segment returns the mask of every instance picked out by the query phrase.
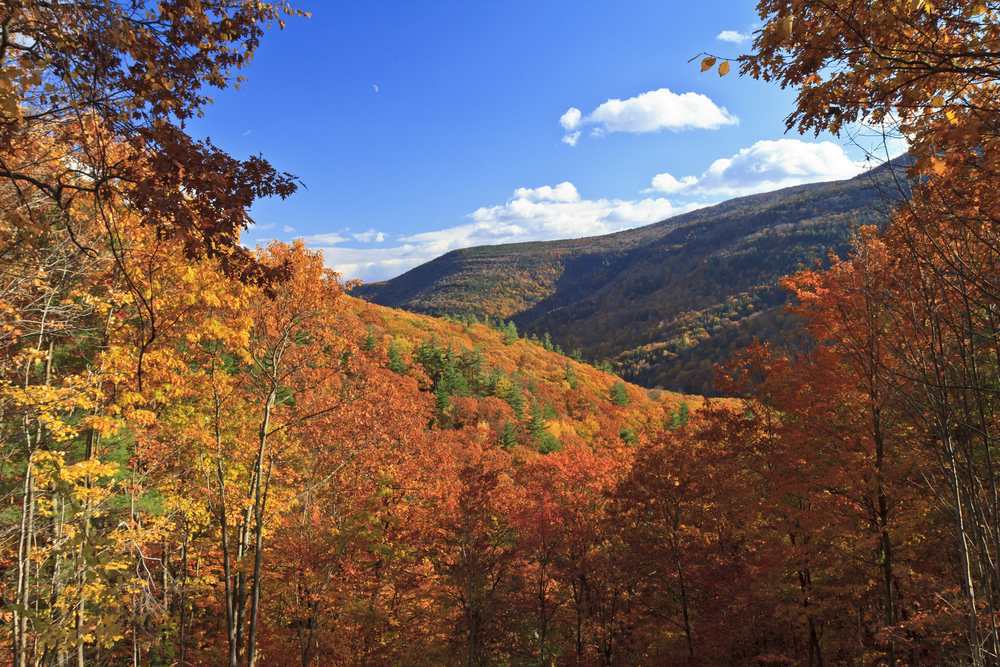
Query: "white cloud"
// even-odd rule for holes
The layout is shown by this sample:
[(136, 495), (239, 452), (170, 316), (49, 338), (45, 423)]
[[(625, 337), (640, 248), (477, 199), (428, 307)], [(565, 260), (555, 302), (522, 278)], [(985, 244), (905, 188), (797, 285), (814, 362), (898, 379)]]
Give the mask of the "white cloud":
[(559, 121), (561, 126), (568, 131), (572, 131), (579, 126), (581, 120), (582, 114), (580, 110), (575, 108), (570, 108), (566, 113), (561, 116)]
[(654, 176), (651, 188), (642, 192), (662, 192), (674, 195), (738, 196), (769, 191), (800, 184), (850, 178), (861, 172), (862, 167), (850, 159), (839, 146), (831, 142), (809, 143), (794, 139), (783, 139), (776, 141), (760, 141), (730, 158), (717, 160), (700, 177), (688, 176), (679, 179), (667, 173)]
[(716, 39), (741, 45), (752, 38), (752, 34), (742, 33), (732, 30), (723, 30), (716, 38)]
[(331, 233), (327, 233), (303, 237), (308, 245), (315, 246), (323, 246), (337, 244), (349, 240), (348, 237), (343, 236), (338, 232)]
[(283, 232), (288, 233), (294, 232), (295, 230), (294, 228), (288, 225), (285, 225), (281, 228)]
[[(590, 136), (599, 137), (605, 133), (620, 132), (640, 133), (658, 132), (664, 129), (675, 131), (694, 129), (717, 129), (725, 125), (737, 124), (740, 120), (724, 108), (718, 106), (705, 95), (690, 92), (677, 95), (664, 87), (626, 100), (610, 99), (583, 118), (579, 110), (571, 108), (560, 119), (560, 123), (567, 131), (587, 125), (597, 125)], [(575, 145), (579, 135), (579, 130), (567, 135), (562, 139), (566, 144)]]
[(326, 266), (342, 274), (344, 280), (359, 278), (365, 282), (376, 282), (394, 277), (435, 258), (438, 254), (428, 253), (423, 247), (406, 244), (395, 248), (356, 249), (337, 247), (319, 247), (323, 253)]
[(524, 199), (531, 202), (547, 201), (560, 202), (579, 202), (581, 199), (576, 187), (570, 182), (564, 182), (554, 187), (548, 186), (544, 186), (535, 189), (523, 188), (519, 188), (515, 190), (511, 200)]
[(377, 242), (381, 242), (385, 241), (387, 237), (387, 233), (376, 231), (373, 227), (366, 232), (357, 234), (351, 234), (356, 241), (366, 243)]
[(480, 208), (466, 216), (467, 222), (447, 229), (417, 234), (403, 238), (401, 246), (373, 249), (325, 248), (319, 237), (306, 237), (310, 246), (322, 249), (328, 266), (343, 273), (344, 277), (373, 281), (388, 279), (454, 249), (482, 245), (584, 237), (606, 234), (651, 223), (701, 207), (701, 204), (674, 205), (665, 198), (649, 198), (633, 201), (601, 199), (597, 200), (584, 200), (572, 183), (566, 182), (553, 186), (517, 189), (506, 203)]

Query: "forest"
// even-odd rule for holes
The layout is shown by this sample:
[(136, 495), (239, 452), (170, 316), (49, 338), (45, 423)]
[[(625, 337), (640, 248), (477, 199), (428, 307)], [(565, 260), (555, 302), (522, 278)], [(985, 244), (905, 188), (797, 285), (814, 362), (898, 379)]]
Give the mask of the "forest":
[[(184, 120), (205, 111), (208, 89), (237, 84), (261, 39), (301, 13), (285, 4), (224, 0), (50, 2), (7, 0), (0, 13), (0, 666), (388, 665), (635, 666), (997, 665), (1000, 661), (1000, 446), (1000, 96), (998, 3), (763, 0), (754, 51), (739, 61), (740, 73), (799, 91), (789, 129), (841, 132), (859, 120), (890, 123), (909, 140), (912, 159), (889, 222), (859, 226), (843, 253), (780, 279), (791, 304), (774, 326), (805, 328), (795, 345), (778, 346), (733, 337), (730, 361), (711, 367), (724, 400), (643, 389), (559, 349), (550, 335), (519, 336), (516, 323), (415, 314), (364, 302), (302, 242), (247, 249), (240, 241), (254, 199), (294, 193), (298, 181), (257, 156), (243, 161), (186, 134)], [(692, 314), (680, 344), (691, 346), (724, 316), (752, 312), (761, 302), (746, 294), (714, 313)]]
[(718, 397), (714, 382), (714, 364), (724, 364), (735, 350), (757, 340), (792, 345), (805, 329), (782, 315), (790, 296), (779, 288), (781, 277), (819, 262), (827, 266), (830, 253), (847, 256), (853, 231), (863, 225), (885, 225), (893, 202), (909, 189), (904, 156), (850, 180), (804, 185), (739, 198), (639, 228), (591, 238), (475, 247), (453, 251), (387, 282), (362, 285), (353, 294), (379, 304), (439, 316), (510, 318), (526, 335), (549, 335), (565, 349), (578, 349), (589, 360), (609, 363), (626, 379), (645, 386)]

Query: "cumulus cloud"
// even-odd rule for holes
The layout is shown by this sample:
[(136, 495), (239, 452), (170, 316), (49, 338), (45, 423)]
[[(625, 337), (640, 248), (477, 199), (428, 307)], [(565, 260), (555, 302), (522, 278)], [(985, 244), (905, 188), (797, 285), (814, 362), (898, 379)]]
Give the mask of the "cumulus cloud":
[(581, 198), (575, 186), (569, 182), (564, 182), (554, 187), (548, 186), (543, 186), (535, 189), (523, 188), (519, 188), (515, 190), (511, 200), (517, 200), (522, 199), (532, 202), (548, 201), (557, 202), (579, 202)]
[(620, 132), (639, 133), (658, 132), (664, 129), (675, 131), (694, 129), (717, 129), (725, 125), (737, 124), (740, 120), (724, 108), (718, 106), (707, 96), (691, 92), (680, 94), (673, 93), (667, 88), (647, 92), (626, 100), (610, 99), (584, 117), (578, 109), (572, 108), (560, 117), (560, 124), (568, 131), (575, 131), (576, 135), (567, 134), (563, 141), (574, 146), (579, 135), (579, 128), (589, 124), (597, 126), (591, 136), (600, 136), (605, 133)]
[(292, 227), (288, 225), (283, 225), (285, 226), (282, 226), (281, 230), (286, 233), (291, 233), (295, 231), (296, 230)]
[(795, 139), (782, 139), (777, 141), (760, 141), (730, 158), (716, 160), (700, 177), (686, 176), (679, 179), (668, 173), (656, 175), (652, 181), (652, 187), (642, 192), (661, 192), (677, 196), (707, 195), (716, 196), (736, 196), (769, 191), (800, 184), (849, 178), (861, 172), (862, 168), (845, 154), (841, 147), (830, 142), (810, 143)]
[(582, 116), (581, 110), (571, 107), (566, 113), (561, 116), (559, 121), (561, 126), (568, 131), (572, 131), (579, 126)]
[(366, 232), (357, 234), (352, 234), (352, 236), (356, 241), (366, 243), (377, 242), (381, 242), (385, 241), (387, 237), (386, 233), (377, 231), (373, 227)]
[(716, 38), (716, 39), (740, 45), (752, 39), (752, 35), (747, 33), (742, 33), (732, 30), (723, 30)]
[(649, 198), (632, 201), (602, 199), (584, 200), (572, 183), (564, 182), (559, 185), (517, 189), (505, 203), (481, 208), (467, 215), (462, 224), (441, 230), (417, 234), (402, 238), (400, 246), (374, 249), (329, 248), (313, 241), (320, 237), (307, 237), (309, 245), (322, 249), (328, 266), (343, 273), (344, 277), (373, 281), (388, 279), (452, 250), (470, 246), (583, 237), (605, 234), (651, 223), (700, 207), (698, 203), (676, 206), (664, 198)]

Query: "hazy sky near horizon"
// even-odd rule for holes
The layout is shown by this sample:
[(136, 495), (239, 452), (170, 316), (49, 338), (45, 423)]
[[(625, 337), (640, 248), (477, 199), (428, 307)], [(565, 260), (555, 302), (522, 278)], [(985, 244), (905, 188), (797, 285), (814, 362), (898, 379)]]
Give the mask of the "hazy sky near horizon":
[(758, 22), (753, 3), (727, 0), (709, 5), (662, 2), (602, 2), (550, 0), (479, 2), (297, 0), (294, 6), (312, 13), (311, 19), (290, 19), (285, 29), (267, 31), (241, 91), (218, 91), (204, 118), (188, 123), (189, 134), (211, 141), (238, 158), (262, 153), (277, 169), (295, 174), (307, 186), (286, 200), (262, 200), (251, 212), (257, 224), (243, 236), (247, 245), (301, 237), (323, 251), (329, 267), (368, 282), (391, 278), (452, 249), (476, 245), (597, 235), (646, 224), (733, 197), (802, 183), (846, 178), (861, 172), (866, 150), (877, 150), (878, 140), (867, 132), (859, 140), (785, 133), (784, 119), (793, 108), (796, 92), (731, 73), (723, 78), (686, 61), (703, 50), (730, 59), (750, 50)]

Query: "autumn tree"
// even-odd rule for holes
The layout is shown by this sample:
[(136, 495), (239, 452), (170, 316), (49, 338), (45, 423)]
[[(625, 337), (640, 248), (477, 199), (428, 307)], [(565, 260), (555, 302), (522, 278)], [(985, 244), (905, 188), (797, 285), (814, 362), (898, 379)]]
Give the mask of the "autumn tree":
[[(285, 2), (264, 3), (241, 0), (211, 0), (193, 5), (182, 0), (162, 2), (103, 0), (87, 3), (15, 0), (0, 9), (0, 174), (25, 202), (39, 196), (55, 209), (72, 238), (80, 231), (66, 214), (75, 203), (85, 201), (98, 214), (125, 201), (142, 222), (162, 235), (179, 238), (186, 256), (219, 258), (226, 274), (251, 282), (267, 282), (282, 274), (257, 262), (251, 252), (239, 245), (239, 232), (250, 223), (247, 211), (254, 199), (275, 195), (286, 197), (297, 188), (294, 177), (277, 172), (260, 156), (238, 161), (208, 143), (192, 139), (184, 130), (184, 120), (200, 115), (210, 101), (205, 88), (223, 88), (246, 79), (233, 73), (249, 65), (266, 26), (298, 13)], [(5, 211), (10, 226), (37, 236), (51, 228), (47, 217)], [(37, 142), (44, 137), (58, 137), (40, 152)], [(113, 222), (105, 218), (106, 232), (114, 236)], [(39, 164), (59, 165), (42, 173)], [(75, 238), (83, 248), (84, 237)]]

